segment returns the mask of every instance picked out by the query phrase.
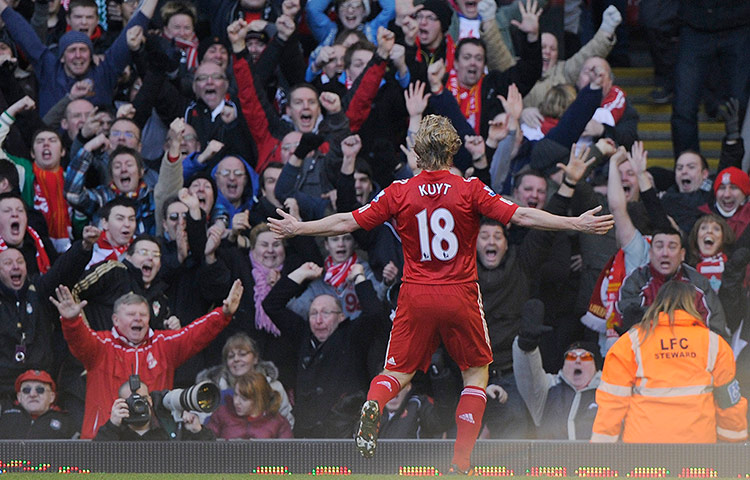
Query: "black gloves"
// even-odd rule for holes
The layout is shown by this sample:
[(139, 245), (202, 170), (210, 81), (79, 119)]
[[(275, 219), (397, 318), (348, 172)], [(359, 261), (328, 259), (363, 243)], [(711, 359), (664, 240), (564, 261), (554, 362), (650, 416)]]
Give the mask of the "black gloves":
[(544, 304), (538, 299), (530, 299), (524, 305), (522, 310), (521, 323), (518, 334), (518, 344), (521, 349), (528, 352), (533, 350), (538, 347), (539, 341), (544, 334), (552, 332), (553, 328), (543, 324), (544, 316)]
[(322, 136), (312, 133), (304, 133), (301, 138), (297, 147), (294, 152), (295, 156), (300, 159), (304, 159), (310, 152), (318, 148), (326, 140)]
[(740, 137), (739, 116), (739, 101), (735, 98), (730, 98), (726, 103), (720, 106), (719, 113), (725, 123), (726, 135), (726, 140), (736, 140)]

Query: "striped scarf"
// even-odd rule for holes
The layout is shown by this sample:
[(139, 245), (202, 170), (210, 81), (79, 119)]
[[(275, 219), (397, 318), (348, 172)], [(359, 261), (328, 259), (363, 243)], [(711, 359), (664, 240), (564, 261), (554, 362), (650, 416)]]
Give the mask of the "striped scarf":
[(325, 260), (324, 265), (325, 271), (324, 281), (335, 288), (338, 287), (346, 281), (350, 269), (357, 261), (357, 256), (354, 252), (351, 257), (342, 263), (334, 264), (332, 257), (329, 255)]
[[(49, 258), (47, 254), (40, 236), (34, 229), (27, 225), (27, 233), (33, 239), (36, 251), (36, 258), (38, 269), (41, 275), (47, 273), (51, 265)], [(4, 251), (9, 248), (4, 239), (0, 236), (0, 251)]]

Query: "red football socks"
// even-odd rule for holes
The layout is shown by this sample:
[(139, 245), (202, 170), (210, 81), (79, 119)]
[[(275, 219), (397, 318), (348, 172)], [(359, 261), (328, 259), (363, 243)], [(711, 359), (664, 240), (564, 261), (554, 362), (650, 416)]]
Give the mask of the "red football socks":
[(373, 400), (377, 401), (380, 409), (381, 414), (386, 403), (397, 395), (401, 388), (400, 382), (393, 376), (382, 374), (378, 374), (371, 382), (367, 397), (367, 400)]
[(479, 434), (482, 424), (482, 420), (486, 404), (486, 393), (484, 389), (474, 386), (466, 386), (462, 391), (456, 412), (457, 433), (454, 448), (454, 454), (452, 462), (462, 470), (468, 470), (470, 467), (470, 456)]

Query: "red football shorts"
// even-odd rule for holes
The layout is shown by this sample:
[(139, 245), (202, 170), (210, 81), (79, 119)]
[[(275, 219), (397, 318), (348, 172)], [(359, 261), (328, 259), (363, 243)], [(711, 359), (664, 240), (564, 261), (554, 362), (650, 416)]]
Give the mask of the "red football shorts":
[(477, 282), (459, 284), (445, 285), (402, 284), (398, 298), (398, 303), (389, 341), (384, 368), (396, 372), (409, 373), (419, 370), (426, 371), (430, 365), (432, 355), (442, 341), (450, 355), (462, 371), (471, 367), (477, 367), (489, 364), (493, 359), (488, 332), (484, 316), (481, 294)]

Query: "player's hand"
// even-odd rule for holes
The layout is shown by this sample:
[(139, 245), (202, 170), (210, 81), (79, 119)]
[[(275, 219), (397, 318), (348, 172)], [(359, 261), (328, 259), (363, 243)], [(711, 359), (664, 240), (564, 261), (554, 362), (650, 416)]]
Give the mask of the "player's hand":
[(614, 225), (613, 215), (609, 214), (596, 216), (595, 214), (602, 210), (602, 206), (601, 205), (589, 210), (578, 216), (575, 220), (575, 230), (585, 233), (602, 235), (608, 232)]
[(281, 209), (277, 208), (276, 213), (283, 218), (279, 219), (268, 217), (267, 219), (270, 229), (277, 238), (290, 238), (296, 236), (296, 234), (300, 221), (293, 216)]

